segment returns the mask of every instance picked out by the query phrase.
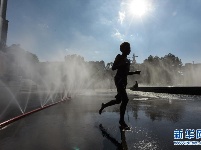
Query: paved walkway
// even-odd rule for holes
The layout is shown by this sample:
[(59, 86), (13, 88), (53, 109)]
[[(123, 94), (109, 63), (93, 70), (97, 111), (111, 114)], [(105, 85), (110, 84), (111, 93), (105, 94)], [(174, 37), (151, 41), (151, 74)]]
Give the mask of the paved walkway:
[(104, 150), (123, 149), (141, 149), (145, 150), (156, 149), (177, 149), (181, 148), (184, 149), (201, 148), (201, 146), (184, 146), (182, 147), (173, 145), (174, 137), (174, 129), (181, 129), (192, 128), (196, 129), (201, 128), (201, 113), (200, 109), (201, 101), (196, 99), (182, 100), (178, 99), (163, 99), (156, 96), (154, 97), (132, 94), (129, 95), (129, 102), (125, 118), (128, 123), (132, 128), (131, 131), (123, 132), (120, 131), (118, 123), (119, 117), (119, 105), (108, 108), (104, 111), (102, 115), (97, 114), (102, 102), (106, 102), (114, 98), (115, 94), (114, 92), (100, 92), (92, 95), (90, 93), (78, 96), (73, 99), (66, 102), (56, 105), (44, 110), (31, 115), (12, 124), (0, 131), (0, 149), (3, 150), (78, 150)]

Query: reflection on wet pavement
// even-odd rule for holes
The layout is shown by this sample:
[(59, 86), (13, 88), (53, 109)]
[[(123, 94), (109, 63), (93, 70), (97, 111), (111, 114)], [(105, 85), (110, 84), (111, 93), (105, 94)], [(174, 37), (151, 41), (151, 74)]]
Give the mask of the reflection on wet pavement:
[(87, 150), (102, 149), (106, 150), (121, 149), (140, 149), (145, 150), (156, 149), (200, 149), (201, 146), (173, 146), (174, 136), (173, 134), (175, 129), (201, 129), (201, 106), (201, 98), (199, 97), (174, 95), (162, 94), (154, 95), (153, 93), (129, 92), (129, 99), (130, 99), (125, 116), (125, 120), (131, 128), (131, 131), (121, 131), (118, 124), (119, 118), (119, 105), (106, 108), (103, 113), (99, 116), (98, 111), (102, 102), (106, 102), (114, 98), (116, 92), (96, 92), (89, 93), (82, 93), (70, 101), (52, 107), (27, 117), (12, 124), (0, 131), (0, 145), (3, 150), (24, 149), (34, 150), (37, 149), (82, 149)]

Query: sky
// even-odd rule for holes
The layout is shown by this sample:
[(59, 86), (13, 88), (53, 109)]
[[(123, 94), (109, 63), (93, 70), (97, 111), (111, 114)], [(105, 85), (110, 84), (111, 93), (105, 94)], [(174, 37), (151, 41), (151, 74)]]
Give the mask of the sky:
[(9, 22), (7, 44), (9, 46), (13, 44), (20, 44), (22, 48), (37, 55), (40, 61), (64, 61), (64, 56), (71, 54), (78, 54), (84, 57), (86, 61), (98, 61), (113, 62), (117, 54), (121, 54), (119, 47), (122, 42), (127, 41), (131, 44), (131, 50), (130, 59), (135, 53), (137, 63), (142, 63), (149, 55), (163, 57), (169, 53), (171, 53), (180, 58), (183, 63), (201, 63), (201, 4), (201, 0), (8, 0), (7, 13), (7, 19)]

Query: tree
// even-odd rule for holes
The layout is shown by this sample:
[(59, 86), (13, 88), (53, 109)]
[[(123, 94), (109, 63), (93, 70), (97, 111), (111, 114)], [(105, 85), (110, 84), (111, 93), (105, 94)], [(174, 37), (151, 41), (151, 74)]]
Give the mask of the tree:
[(24, 49), (21, 48), (19, 44), (14, 44), (9, 47), (6, 48), (6, 52), (9, 64), (8, 74), (12, 75), (13, 76), (21, 76), (27, 78), (32, 78), (32, 76), (35, 70), (36, 66), (39, 62), (39, 61), (38, 57), (34, 54), (24, 50)]
[(150, 55), (146, 60), (145, 58), (143, 65), (145, 69), (146, 75), (147, 76), (142, 76), (147, 79), (143, 79), (143, 81), (147, 81), (148, 84), (174, 84), (176, 79), (180, 75), (179, 73), (181, 69), (182, 65), (181, 59), (170, 53), (169, 54), (164, 56), (164, 57), (159, 58), (158, 56), (154, 56)]
[(7, 47), (6, 52), (9, 56), (10, 53), (10, 55), (14, 55), (12, 56), (16, 59), (15, 60), (19, 61), (23, 61), (22, 60), (26, 62), (34, 63), (38, 63), (39, 61), (39, 60), (36, 54), (34, 54), (25, 50), (20, 47), (20, 44), (14, 44), (9, 47)]
[(166, 55), (162, 58), (163, 62), (164, 65), (171, 70), (178, 71), (178, 69), (181, 69), (182, 65), (181, 59), (180, 59), (174, 55), (170, 53), (167, 55)]

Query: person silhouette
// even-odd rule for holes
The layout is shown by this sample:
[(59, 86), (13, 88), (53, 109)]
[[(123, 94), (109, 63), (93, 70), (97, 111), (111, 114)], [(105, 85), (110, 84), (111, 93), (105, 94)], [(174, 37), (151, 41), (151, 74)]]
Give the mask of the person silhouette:
[(138, 88), (138, 83), (139, 82), (135, 81), (135, 85), (133, 87), (134, 89)]
[(115, 83), (117, 90), (117, 95), (115, 96), (116, 100), (112, 100), (107, 103), (102, 103), (99, 113), (101, 115), (103, 109), (109, 106), (110, 106), (121, 103), (120, 108), (120, 117), (119, 124), (124, 128), (128, 128), (128, 125), (125, 123), (124, 118), (125, 113), (127, 104), (129, 100), (126, 92), (127, 80), (127, 76), (130, 75), (136, 74), (140, 74), (141, 71), (129, 72), (130, 70), (130, 61), (131, 60), (127, 59), (127, 55), (129, 55), (131, 51), (130, 45), (131, 44), (127, 42), (123, 42), (120, 46), (120, 50), (122, 53), (122, 55), (118, 54), (115, 59), (112, 68), (112, 70), (117, 70), (117, 72), (114, 78)]

